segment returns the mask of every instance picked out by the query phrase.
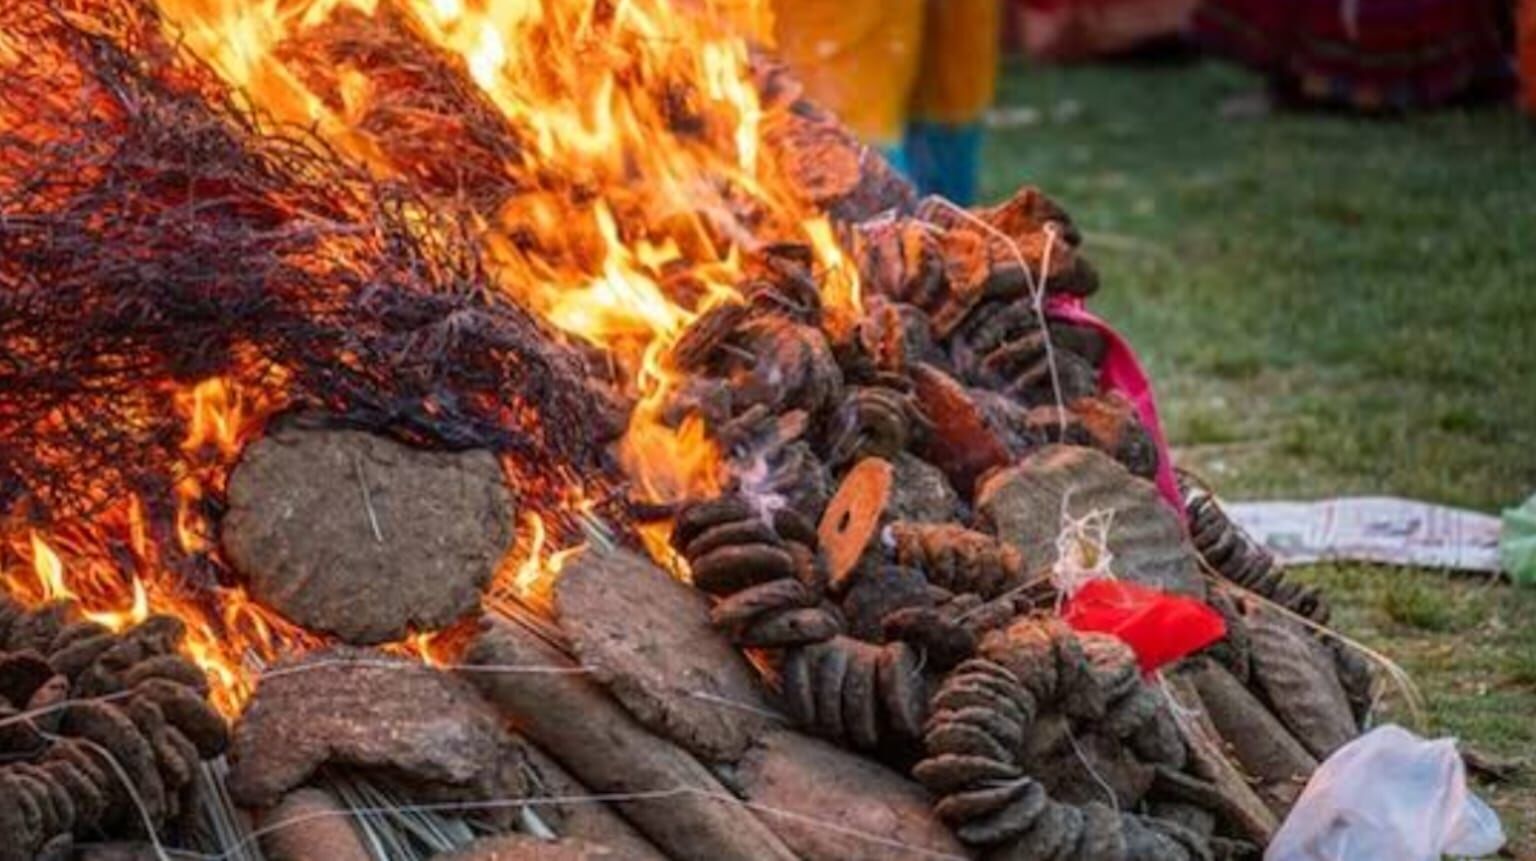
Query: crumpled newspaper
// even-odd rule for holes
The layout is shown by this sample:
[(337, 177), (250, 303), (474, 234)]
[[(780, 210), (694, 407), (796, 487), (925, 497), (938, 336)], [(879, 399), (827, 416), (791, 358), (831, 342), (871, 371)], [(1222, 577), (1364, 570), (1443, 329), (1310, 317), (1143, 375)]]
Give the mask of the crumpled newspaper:
[(1290, 501), (1222, 503), (1229, 516), (1286, 564), (1305, 564), (1323, 561), (1351, 561), (1493, 573), (1505, 570), (1500, 557), (1500, 518), (1483, 513), (1394, 497), (1354, 497), (1305, 502)]

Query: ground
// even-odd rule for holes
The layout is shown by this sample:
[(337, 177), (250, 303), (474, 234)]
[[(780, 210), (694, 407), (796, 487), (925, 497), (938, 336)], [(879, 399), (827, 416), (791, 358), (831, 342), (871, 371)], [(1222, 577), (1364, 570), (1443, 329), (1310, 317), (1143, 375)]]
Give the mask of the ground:
[[(1233, 99), (1262, 89), (1257, 78), (1212, 62), (1060, 69), (1015, 66), (1008, 71), (987, 145), (983, 196), (998, 200), (1022, 182), (1042, 187), (1075, 215), (1105, 286), (1092, 303), (1137, 345), (1155, 381), (1178, 461), (1206, 475), (1229, 498), (1292, 498), (1347, 493), (1391, 493), (1496, 512), (1536, 492), (1536, 123), (1501, 108), (1451, 111), (1403, 119), (1369, 120), (1337, 114), (1232, 114)], [(1427, 701), (1426, 733), (1453, 735), (1482, 752), (1529, 761), (1517, 780), (1478, 788), (1499, 809), (1516, 850), (1536, 856), (1536, 591), (1459, 575), (1355, 566), (1321, 566), (1300, 575), (1328, 588), (1339, 629), (1392, 657), (1409, 673)], [(1394, 697), (1380, 719), (1415, 725), (1401, 697)]]

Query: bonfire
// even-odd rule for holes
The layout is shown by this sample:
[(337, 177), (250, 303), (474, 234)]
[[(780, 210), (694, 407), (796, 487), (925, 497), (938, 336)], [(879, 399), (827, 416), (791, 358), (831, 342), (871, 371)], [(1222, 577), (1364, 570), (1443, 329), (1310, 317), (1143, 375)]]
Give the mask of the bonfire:
[(16, 0), (0, 17), (0, 859), (149, 858), (1197, 859), (1256, 856), (1320, 760), (1355, 736), (1374, 699), (1369, 665), (1326, 628), (1328, 606), (1226, 520), (1211, 491), (1170, 463), (1145, 381), (1127, 344), (1083, 304), (1099, 285), (1069, 214), (1033, 188), (987, 210), (926, 199), (810, 101), (771, 54), (769, 13), (748, 0)]

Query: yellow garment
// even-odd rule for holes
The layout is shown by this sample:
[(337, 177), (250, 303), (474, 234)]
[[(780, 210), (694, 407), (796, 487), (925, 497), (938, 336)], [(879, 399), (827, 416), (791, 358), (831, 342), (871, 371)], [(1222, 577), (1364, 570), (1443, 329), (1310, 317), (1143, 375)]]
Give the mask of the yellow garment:
[(904, 130), (911, 94), (917, 78), (926, 0), (776, 0), (774, 9), (776, 42), (780, 53), (800, 77), (812, 99), (832, 111), (868, 142), (889, 147), (899, 143)]
[(978, 121), (993, 104), (999, 72), (1002, 8), (1000, 0), (929, 0), (918, 79), (910, 103), (911, 117), (916, 120), (961, 125)]
[(732, 28), (732, 32), (758, 42), (770, 42), (773, 34), (773, 12), (774, 0), (677, 0), (680, 10), (687, 14), (706, 14)]

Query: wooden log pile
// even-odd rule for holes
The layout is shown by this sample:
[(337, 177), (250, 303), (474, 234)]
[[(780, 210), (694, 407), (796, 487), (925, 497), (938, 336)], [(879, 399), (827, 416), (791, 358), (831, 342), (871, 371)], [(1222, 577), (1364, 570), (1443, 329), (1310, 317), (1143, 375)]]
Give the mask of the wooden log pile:
[[(863, 317), (837, 332), (820, 306), (809, 257), (786, 248), (768, 252), (742, 302), (709, 312), (680, 341), (671, 362), (688, 376), (669, 415), (701, 414), (730, 461), (726, 491), (666, 512), (689, 583), (628, 550), (588, 549), (567, 564), (553, 591), (553, 618), (515, 607), (485, 614), (453, 671), (410, 665), (374, 672), (367, 652), (339, 652), (324, 659), (361, 665), (329, 682), (324, 669), (265, 682), (235, 732), (233, 787), (271, 822), (316, 803), (313, 776), (338, 767), (364, 771), (410, 797), (490, 804), (489, 828), (533, 834), (465, 847), (453, 858), (960, 858), (1112, 861), (1256, 858), (1317, 763), (1358, 733), (1372, 696), (1369, 670), (1326, 631), (1322, 596), (1289, 583), (1269, 556), (1225, 519), (1209, 490), (1184, 475), (1182, 511), (1154, 487), (1160, 453), (1129, 400), (1100, 386), (1106, 345), (1097, 330), (1053, 321), (1042, 298), (1056, 291), (1090, 292), (1097, 284), (1070, 218), (1029, 189), (1005, 205), (972, 213), (929, 202), (851, 225), (866, 291)], [(1226, 621), (1225, 638), (1153, 676), (1144, 674), (1132, 649), (1113, 635), (1075, 631), (1057, 616), (1074, 583), (1063, 575), (1064, 533), (1097, 516), (1104, 528), (1076, 536), (1076, 553), (1103, 557), (1095, 572), (1204, 601)], [(304, 717), (302, 687), (356, 717), (366, 702), (389, 703), (359, 718)], [(409, 506), (433, 491), (419, 486), (388, 516), (413, 518), (411, 535), (432, 533), (434, 512)], [(371, 557), (392, 557), (390, 529)], [(482, 487), (478, 477), (453, 474), (458, 486)], [(344, 533), (381, 541), (360, 523)]]

